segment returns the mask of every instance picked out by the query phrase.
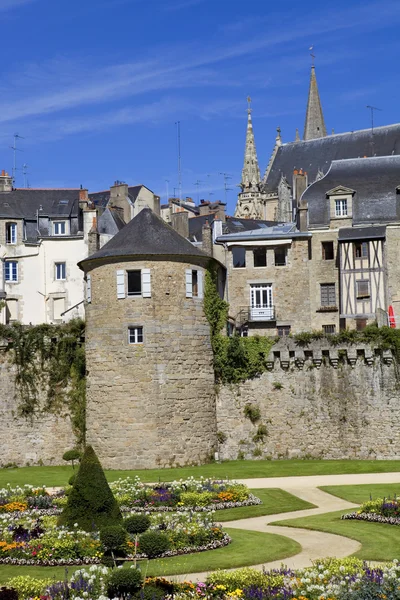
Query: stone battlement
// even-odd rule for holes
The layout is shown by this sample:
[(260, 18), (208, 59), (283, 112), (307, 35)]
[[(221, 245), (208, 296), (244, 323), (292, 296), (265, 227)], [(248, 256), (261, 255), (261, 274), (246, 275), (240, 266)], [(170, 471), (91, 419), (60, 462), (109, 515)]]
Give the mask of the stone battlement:
[(346, 363), (354, 368), (358, 362), (362, 362), (371, 367), (377, 358), (381, 359), (384, 364), (389, 365), (393, 363), (394, 359), (393, 352), (389, 349), (385, 350), (365, 344), (346, 345), (342, 344), (337, 346), (330, 345), (327, 339), (314, 340), (308, 345), (301, 345), (294, 339), (288, 337), (281, 340), (272, 347), (267, 359), (267, 369), (271, 371), (279, 369), (286, 370), (296, 368), (301, 370), (305, 367), (314, 367), (319, 369), (322, 364), (329, 365), (336, 369), (340, 363)]

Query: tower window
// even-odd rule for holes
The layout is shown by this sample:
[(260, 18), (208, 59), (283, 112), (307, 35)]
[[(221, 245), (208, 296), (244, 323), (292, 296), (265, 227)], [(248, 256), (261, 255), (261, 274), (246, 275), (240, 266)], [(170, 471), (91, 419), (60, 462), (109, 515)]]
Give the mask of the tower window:
[(129, 327), (128, 330), (128, 343), (131, 344), (142, 344), (143, 342), (143, 327), (141, 326), (136, 326), (134, 327)]
[(142, 285), (141, 270), (136, 270), (132, 271), (127, 271), (127, 280), (128, 296), (141, 295), (142, 291)]

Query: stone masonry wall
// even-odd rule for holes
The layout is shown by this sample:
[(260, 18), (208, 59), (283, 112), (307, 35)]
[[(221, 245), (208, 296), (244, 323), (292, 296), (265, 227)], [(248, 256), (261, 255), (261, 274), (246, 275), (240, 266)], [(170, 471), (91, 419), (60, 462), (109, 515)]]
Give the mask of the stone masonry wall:
[[(367, 346), (350, 346), (346, 348), (333, 348), (317, 342), (308, 348), (300, 349), (291, 339), (274, 346), (269, 358), (268, 371), (258, 378), (236, 386), (222, 386), (217, 397), (217, 414), (218, 430), (227, 436), (226, 441), (218, 447), (222, 459), (235, 459), (239, 457), (282, 458), (308, 457), (331, 459), (347, 458), (370, 459), (400, 459), (400, 392), (397, 366), (390, 351), (379, 352)], [(261, 418), (254, 424), (243, 415), (246, 404), (260, 408)], [(264, 425), (267, 431), (262, 440), (253, 441), (260, 425)]]
[(68, 415), (63, 416), (46, 413), (41, 413), (33, 419), (18, 417), (18, 401), (16, 397), (15, 380), (15, 366), (11, 364), (5, 352), (0, 349), (0, 467), (9, 464), (14, 463), (19, 466), (35, 465), (39, 464), (50, 465), (63, 464), (62, 456), (65, 451), (74, 447), (76, 443), (75, 438), (72, 432), (70, 420)]
[[(161, 260), (122, 261), (96, 267), (90, 270), (92, 297), (86, 308), (87, 329), (86, 346), (88, 371), (87, 386), (87, 441), (92, 444), (105, 467), (123, 469), (203, 463), (216, 450), (216, 424), (214, 378), (209, 326), (203, 311), (203, 300), (199, 298), (186, 298), (185, 270), (189, 268), (204, 270), (204, 262), (199, 266), (169, 258)], [(131, 270), (149, 268), (151, 275), (151, 297), (133, 296), (117, 299), (116, 270)], [(128, 344), (128, 326), (143, 326), (144, 344)]]

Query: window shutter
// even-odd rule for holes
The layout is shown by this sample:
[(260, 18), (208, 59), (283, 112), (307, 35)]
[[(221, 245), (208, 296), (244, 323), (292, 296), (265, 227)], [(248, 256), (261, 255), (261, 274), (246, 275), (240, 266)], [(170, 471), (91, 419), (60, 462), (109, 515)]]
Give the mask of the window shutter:
[(193, 297), (192, 286), (192, 270), (190, 269), (186, 269), (185, 273), (186, 277), (186, 297), (191, 298)]
[(86, 286), (86, 297), (87, 303), (91, 303), (91, 275), (89, 274), (87, 275)]
[(200, 298), (202, 299), (204, 295), (203, 290), (203, 272), (199, 270), (197, 271), (198, 285), (198, 298)]
[(151, 297), (151, 276), (150, 269), (143, 269), (141, 270), (142, 282), (142, 296), (145, 297)]
[(117, 270), (116, 272), (117, 284), (117, 297), (118, 299), (125, 298), (125, 271), (123, 270)]

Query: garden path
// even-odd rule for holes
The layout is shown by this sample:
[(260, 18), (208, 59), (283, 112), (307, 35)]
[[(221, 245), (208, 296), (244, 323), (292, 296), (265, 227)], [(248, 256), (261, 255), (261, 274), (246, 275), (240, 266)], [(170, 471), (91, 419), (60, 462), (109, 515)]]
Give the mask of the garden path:
[[(338, 485), (348, 485), (382, 483), (400, 483), (400, 473), (384, 473), (370, 474), (331, 475), (300, 477), (264, 478), (238, 480), (252, 489), (259, 488), (280, 488), (302, 499), (315, 504), (316, 508), (271, 515), (228, 522), (224, 522), (224, 527), (243, 529), (276, 534), (285, 536), (294, 540), (300, 544), (303, 549), (297, 554), (288, 558), (259, 565), (253, 565), (258, 570), (279, 568), (282, 563), (293, 569), (303, 568), (311, 565), (313, 560), (320, 558), (333, 557), (342, 558), (357, 552), (361, 546), (359, 542), (345, 537), (316, 531), (278, 526), (274, 526), (273, 522), (278, 520), (311, 516), (341, 510), (348, 510), (356, 507), (357, 505), (331, 495), (318, 489), (319, 486)], [(204, 581), (208, 572), (185, 575), (192, 581)], [(175, 576), (174, 579), (184, 580), (186, 576)]]

